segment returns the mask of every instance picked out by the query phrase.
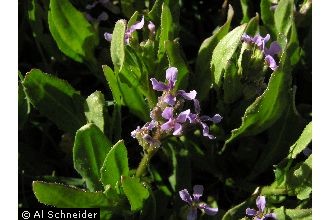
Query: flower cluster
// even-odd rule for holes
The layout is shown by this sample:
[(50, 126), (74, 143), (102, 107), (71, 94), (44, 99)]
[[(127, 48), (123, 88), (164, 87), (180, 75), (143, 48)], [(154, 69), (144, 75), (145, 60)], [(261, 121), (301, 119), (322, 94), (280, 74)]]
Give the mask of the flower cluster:
[(208, 215), (216, 215), (218, 211), (218, 208), (212, 208), (205, 203), (201, 201), (200, 200), (201, 195), (202, 196), (204, 188), (202, 185), (195, 185), (193, 188), (193, 197), (191, 197), (187, 189), (184, 189), (178, 192), (182, 200), (186, 202), (187, 202), (190, 207), (187, 217), (187, 220), (193, 220), (197, 219), (197, 209), (201, 209), (200, 210)]
[[(183, 90), (176, 90), (175, 87), (178, 71), (176, 67), (171, 67), (166, 70), (166, 82), (160, 82), (153, 78), (150, 79), (154, 90), (163, 92), (159, 98), (157, 103), (150, 113), (151, 121), (146, 123), (143, 127), (139, 127), (135, 130), (131, 132), (132, 137), (136, 138), (139, 142), (141, 146), (146, 146), (146, 144), (156, 147), (160, 147), (160, 140), (164, 137), (170, 135), (178, 136), (182, 134), (184, 127), (190, 125), (201, 125), (204, 136), (214, 140), (215, 137), (209, 133), (209, 128), (206, 122), (210, 121), (214, 123), (219, 123), (222, 118), (219, 114), (216, 114), (212, 117), (200, 115), (200, 106), (199, 102), (196, 98), (197, 92), (194, 90), (187, 92)], [(185, 101), (193, 101), (195, 113), (188, 109), (181, 111)]]
[(275, 213), (272, 213), (264, 214), (265, 207), (266, 205), (266, 201), (265, 196), (258, 196), (256, 200), (256, 204), (258, 208), (258, 210), (253, 209), (249, 208), (246, 209), (246, 215), (251, 216), (249, 217), (254, 217), (254, 220), (264, 220), (269, 219), (269, 220), (273, 219), (275, 220), (276, 218), (276, 217)]
[[(129, 44), (133, 33), (137, 30), (139, 30), (143, 28), (145, 23), (144, 18), (144, 16), (143, 15), (141, 21), (137, 22), (133, 25), (126, 29), (124, 37), (125, 44)], [(151, 34), (155, 34), (155, 25), (150, 21), (149, 20), (148, 28)], [(111, 42), (112, 38), (112, 34), (106, 32), (104, 33), (104, 37), (107, 41)]]
[(280, 54), (282, 50), (280, 45), (275, 41), (274, 41), (271, 43), (269, 48), (266, 47), (266, 43), (270, 40), (270, 35), (268, 34), (264, 37), (257, 35), (253, 37), (250, 36), (245, 33), (244, 33), (241, 39), (246, 43), (248, 44), (252, 44), (256, 45), (259, 49), (263, 53), (265, 57), (265, 61), (270, 68), (274, 71), (276, 70), (278, 66), (274, 58), (274, 56)]

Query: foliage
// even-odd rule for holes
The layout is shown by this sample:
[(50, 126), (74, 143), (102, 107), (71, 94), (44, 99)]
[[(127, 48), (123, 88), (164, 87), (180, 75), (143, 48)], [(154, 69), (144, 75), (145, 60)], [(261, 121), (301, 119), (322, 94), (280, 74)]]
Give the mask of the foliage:
[(276, 214), (277, 219), (312, 219), (312, 164), (311, 71), (311, 1), (279, 0), (276, 5), (271, 0), (225, 2), (221, 5), (218, 1), (177, 0), (133, 1), (129, 0), (113, 1), (48, 0), (42, 1), (19, 1), (19, 72), (18, 93), (20, 194), (19, 201), (21, 207), (39, 207), (43, 204), (61, 208), (72, 207), (100, 207), (101, 219), (186, 219), (187, 215), (200, 219), (248, 219), (246, 211), (262, 198), (266, 198), (266, 208), (259, 208), (259, 215)]

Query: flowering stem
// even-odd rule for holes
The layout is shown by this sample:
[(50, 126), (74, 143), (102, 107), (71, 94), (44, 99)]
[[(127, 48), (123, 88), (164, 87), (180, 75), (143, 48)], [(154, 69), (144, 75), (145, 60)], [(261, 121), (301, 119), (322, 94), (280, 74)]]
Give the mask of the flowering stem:
[(139, 165), (136, 171), (136, 177), (140, 177), (144, 175), (144, 173), (145, 173), (150, 161), (153, 156), (157, 151), (160, 148), (156, 147), (158, 148), (153, 148), (146, 152), (145, 153), (142, 159), (141, 160)]

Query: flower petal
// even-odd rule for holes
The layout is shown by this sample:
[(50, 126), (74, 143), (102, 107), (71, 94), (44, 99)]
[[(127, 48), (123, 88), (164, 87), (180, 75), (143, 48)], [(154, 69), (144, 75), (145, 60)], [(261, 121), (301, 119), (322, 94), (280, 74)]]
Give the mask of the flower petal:
[(263, 212), (265, 208), (266, 204), (266, 201), (265, 196), (258, 196), (256, 200), (256, 204), (260, 212)]
[(195, 99), (195, 98), (197, 94), (198, 93), (194, 90), (193, 90), (188, 93), (183, 90), (179, 90), (177, 93), (183, 97), (183, 98), (187, 100), (191, 100)]
[(171, 67), (167, 69), (166, 72), (166, 79), (168, 80), (169, 84), (169, 88), (170, 90), (174, 88), (175, 83), (177, 79), (177, 76), (178, 72), (177, 68), (173, 67)]
[(163, 118), (168, 120), (173, 118), (173, 108), (171, 107), (167, 107), (163, 110), (162, 115)]
[(172, 106), (174, 106), (176, 101), (176, 97), (169, 93), (167, 94), (166, 94), (163, 100), (164, 102)]
[(252, 38), (248, 35), (245, 33), (244, 33), (241, 38), (241, 40), (245, 42), (246, 43), (251, 43), (252, 42)]
[(193, 99), (195, 111), (198, 115), (199, 114), (201, 110), (199, 101), (197, 99)]
[(213, 208), (204, 203), (201, 203), (199, 206), (200, 209), (204, 211), (207, 215), (212, 215), (212, 216), (217, 214), (218, 210), (218, 208)]
[(204, 189), (203, 185), (195, 185), (193, 188), (193, 195), (194, 201), (199, 201), (199, 198), (203, 195), (203, 191)]
[(112, 34), (111, 34), (107, 32), (105, 32), (104, 35), (105, 40), (108, 40), (106, 41), (111, 42), (112, 38)]
[(131, 132), (131, 136), (134, 138), (136, 138), (136, 133), (140, 130), (140, 126), (138, 126), (137, 129)]
[(281, 46), (275, 41), (273, 42), (272, 42), (268, 50), (266, 47), (264, 51), (265, 53), (265, 55), (275, 56), (273, 55), (278, 54), (282, 51), (282, 50)]
[(177, 136), (182, 134), (182, 125), (178, 123), (175, 123), (174, 128), (173, 135)]
[(274, 71), (278, 68), (278, 64), (277, 66), (276, 62), (272, 56), (268, 55), (265, 57), (265, 60), (268, 66)]
[(213, 135), (209, 134), (209, 128), (205, 123), (201, 122), (199, 123), (202, 125), (203, 129), (203, 136), (208, 137), (210, 139), (215, 139), (215, 137)]
[(274, 220), (276, 219), (276, 214), (274, 213), (270, 213), (265, 215), (264, 214), (265, 220), (267, 220), (265, 219), (271, 220), (275, 219)]
[(180, 123), (184, 123), (187, 119), (190, 114), (190, 109), (188, 109), (184, 111), (179, 114), (176, 119), (176, 122)]
[(169, 121), (161, 125), (161, 130), (166, 130), (164, 131), (169, 130), (173, 128), (173, 120), (170, 119)]
[(187, 216), (187, 220), (193, 220), (197, 219), (197, 209), (192, 207), (191, 207), (189, 211)]
[(181, 199), (189, 204), (193, 203), (192, 202), (192, 199), (187, 189), (184, 189), (180, 191), (179, 190), (179, 194)]
[(148, 28), (150, 32), (154, 35), (155, 35), (155, 26), (153, 22), (149, 21)]
[(214, 123), (221, 123), (219, 122), (223, 119), (222, 118), (219, 114), (215, 114), (212, 118), (211, 121)]
[(144, 25), (144, 17), (143, 15), (141, 21), (136, 23), (130, 27), (127, 31), (131, 33), (135, 31), (136, 30), (142, 29)]
[(251, 216), (255, 216), (257, 213), (258, 212), (254, 209), (248, 208), (246, 210), (246, 215)]
[(166, 85), (162, 82), (157, 81), (155, 78), (151, 78), (150, 80), (152, 83), (153, 89), (157, 91), (164, 91), (168, 90), (168, 86)]

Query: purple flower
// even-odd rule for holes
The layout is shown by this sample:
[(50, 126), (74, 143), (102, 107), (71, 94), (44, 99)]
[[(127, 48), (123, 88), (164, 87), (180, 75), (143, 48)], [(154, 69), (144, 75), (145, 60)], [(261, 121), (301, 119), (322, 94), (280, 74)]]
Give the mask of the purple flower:
[(177, 80), (177, 76), (178, 72), (177, 68), (173, 67), (171, 67), (166, 70), (166, 78), (168, 82), (169, 83), (165, 84), (162, 82), (157, 81), (155, 78), (152, 78), (150, 79), (152, 83), (153, 87), (154, 90), (159, 91), (169, 91), (173, 89)]
[[(143, 28), (144, 24), (144, 17), (143, 15), (141, 21), (136, 23), (130, 27), (126, 29), (124, 37), (124, 40), (126, 44), (129, 44), (130, 40), (130, 39), (132, 35), (135, 31)], [(105, 40), (109, 41), (110, 42), (112, 38), (112, 34), (111, 34), (107, 32), (104, 33)]]
[(257, 35), (254, 37), (253, 38), (245, 33), (244, 33), (241, 38), (244, 42), (249, 44), (253, 44), (257, 45), (260, 50), (262, 51), (265, 56), (265, 61), (270, 68), (274, 71), (276, 70), (278, 66), (274, 58), (274, 55), (279, 54), (280, 54), (282, 50), (281, 47), (276, 41), (272, 42), (269, 48), (266, 47), (266, 43), (270, 40), (270, 35), (268, 34), (264, 37)]
[(215, 137), (213, 135), (209, 134), (209, 128), (207, 124), (203, 122), (210, 121), (214, 123), (219, 123), (222, 119), (222, 118), (219, 114), (215, 114), (212, 118), (208, 116), (204, 115), (203, 116), (199, 116), (200, 112), (200, 105), (198, 100), (196, 99), (194, 99), (194, 105), (196, 113), (197, 114), (190, 113), (188, 116), (188, 120), (192, 123), (200, 124), (202, 126), (203, 130), (203, 136), (207, 137), (210, 139), (215, 139)]
[(258, 210), (253, 209), (249, 208), (246, 209), (246, 215), (250, 216), (251, 217), (256, 217), (253, 219), (257, 220), (276, 219), (276, 217), (275, 213), (272, 213), (264, 214), (265, 207), (266, 205), (266, 201), (265, 196), (258, 196), (256, 200), (256, 204), (258, 208)]
[(197, 93), (194, 89), (188, 93), (183, 90), (180, 90), (176, 92), (173, 91), (175, 84), (177, 80), (177, 76), (178, 72), (177, 68), (173, 67), (171, 67), (166, 70), (166, 76), (167, 84), (158, 81), (154, 78), (150, 79), (152, 83), (153, 89), (157, 91), (161, 91), (165, 92), (163, 99), (164, 102), (172, 106), (174, 106), (174, 105), (176, 101), (176, 95), (181, 95), (184, 99), (188, 100), (192, 100), (196, 98)]
[(182, 112), (175, 118), (173, 114), (173, 110), (175, 110), (171, 107), (166, 107), (163, 112), (162, 115), (162, 117), (168, 121), (161, 125), (161, 130), (168, 131), (173, 129), (173, 135), (177, 136), (182, 134), (182, 124), (186, 121), (188, 116), (190, 113), (190, 109), (187, 110)]
[(190, 207), (187, 217), (187, 220), (193, 220), (197, 219), (197, 209), (201, 209), (200, 210), (208, 215), (216, 215), (218, 211), (218, 208), (213, 208), (209, 206), (205, 203), (199, 200), (202, 195), (204, 189), (202, 185), (195, 185), (193, 188), (193, 197), (191, 197), (187, 189), (184, 189), (178, 192), (182, 200), (188, 203)]

